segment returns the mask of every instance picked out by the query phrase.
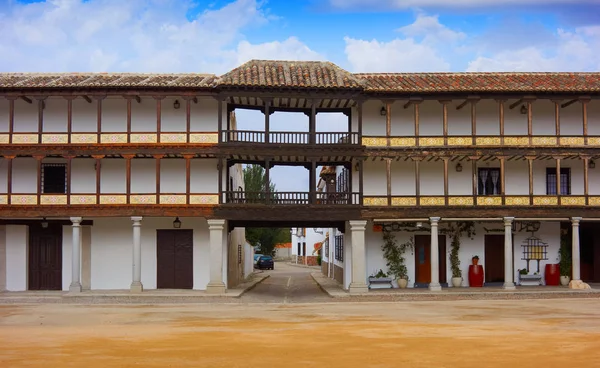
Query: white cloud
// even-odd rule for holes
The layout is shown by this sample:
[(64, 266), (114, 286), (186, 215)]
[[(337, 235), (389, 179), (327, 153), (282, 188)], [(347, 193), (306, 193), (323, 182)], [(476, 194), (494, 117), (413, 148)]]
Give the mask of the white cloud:
[(282, 42), (278, 41), (268, 42), (260, 44), (252, 44), (247, 41), (242, 41), (238, 44), (237, 51), (237, 64), (239, 65), (252, 59), (283, 60), (324, 60), (323, 56), (312, 50), (306, 45), (300, 41), (295, 37), (291, 37)]
[(344, 9), (358, 9), (362, 10), (377, 9), (401, 9), (438, 7), (453, 8), (473, 8), (496, 7), (509, 6), (513, 5), (522, 6), (532, 5), (537, 6), (560, 5), (568, 5), (583, 4), (587, 5), (600, 4), (600, 0), (451, 0), (453, 1), (445, 0), (329, 0), (330, 5), (335, 8)]
[(456, 42), (465, 39), (466, 35), (461, 32), (452, 30), (440, 23), (437, 15), (431, 16), (424, 14), (418, 14), (418, 15), (414, 23), (400, 28), (397, 31), (408, 37), (423, 37), (423, 43), (435, 43)]
[(219, 74), (237, 66), (240, 58), (256, 55), (263, 52), (274, 57), (304, 57), (317, 55), (295, 37), (284, 41), (253, 45), (244, 40), (243, 32), (248, 28), (265, 24), (274, 18), (264, 8), (264, 2), (259, 0), (235, 0), (221, 7), (204, 10), (191, 20), (186, 15), (195, 10), (196, 0), (47, 0), (43, 2), (28, 4), (12, 3), (0, 9), (0, 62), (0, 71), (114, 71), (157, 72), (210, 72)]

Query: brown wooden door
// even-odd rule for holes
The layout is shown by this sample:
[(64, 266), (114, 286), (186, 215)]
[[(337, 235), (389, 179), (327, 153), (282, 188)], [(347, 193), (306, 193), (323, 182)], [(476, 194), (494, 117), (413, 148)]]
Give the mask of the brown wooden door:
[[(415, 235), (415, 283), (420, 284), (427, 284), (431, 282), (431, 236), (427, 235)], [(438, 235), (439, 263), (439, 277), (440, 283), (446, 283), (446, 237), (443, 235)]]
[(191, 289), (193, 286), (193, 230), (157, 230), (157, 288), (172, 289)]
[(484, 268), (485, 276), (485, 282), (487, 283), (504, 282), (504, 235), (487, 235), (486, 233), (484, 242), (485, 260)]
[(39, 225), (31, 225), (29, 228), (29, 251), (28, 261), (29, 265), (28, 278), (28, 290), (62, 290), (62, 225), (49, 225), (46, 229)]

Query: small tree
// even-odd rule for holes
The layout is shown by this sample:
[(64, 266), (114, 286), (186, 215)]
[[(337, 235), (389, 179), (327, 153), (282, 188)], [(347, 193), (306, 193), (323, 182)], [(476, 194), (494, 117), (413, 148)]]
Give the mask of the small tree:
[(382, 248), (388, 269), (388, 273), (398, 279), (408, 279), (407, 268), (405, 262), (404, 252), (408, 249), (414, 250), (414, 240), (411, 236), (408, 241), (399, 245), (398, 245), (394, 234), (389, 231), (383, 231), (383, 237), (384, 243)]

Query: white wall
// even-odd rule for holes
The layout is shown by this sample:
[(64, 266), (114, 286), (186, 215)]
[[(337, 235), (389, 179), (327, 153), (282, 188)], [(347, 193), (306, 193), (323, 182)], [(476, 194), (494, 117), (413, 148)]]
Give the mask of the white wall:
[[(317, 230), (324, 232), (322, 234), (316, 233), (314, 228), (306, 228), (306, 236), (297, 236), (297, 232), (293, 232), (291, 238), (292, 248), (291, 255), (303, 255), (298, 253), (298, 243), (301, 242), (301, 250), (302, 248), (302, 243), (306, 241), (306, 256), (313, 256), (314, 247), (315, 243), (322, 242), (324, 241), (327, 230), (322, 228)], [(318, 254), (314, 254), (315, 256)], [(293, 229), (296, 230), (296, 228)]]
[(27, 290), (27, 260), (28, 238), (28, 227), (21, 225), (6, 225), (6, 289), (9, 291), (22, 291)]

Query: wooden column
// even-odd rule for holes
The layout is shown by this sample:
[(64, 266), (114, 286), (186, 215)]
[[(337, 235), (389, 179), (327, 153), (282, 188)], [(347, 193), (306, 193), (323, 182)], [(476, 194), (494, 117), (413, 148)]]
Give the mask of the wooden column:
[(75, 156), (65, 156), (63, 157), (67, 160), (66, 175), (66, 195), (67, 205), (70, 205), (71, 190), (72, 176), (72, 160)]
[(389, 147), (391, 143), (390, 136), (391, 138), (391, 104), (389, 101), (385, 101), (386, 117), (386, 145)]
[(448, 104), (451, 102), (447, 100), (440, 100), (442, 101), (438, 101), (442, 104), (443, 112), (443, 129), (444, 145), (447, 146), (448, 142)]
[[(264, 99), (265, 131), (265, 143), (270, 143), (270, 115), (271, 99)], [(312, 131), (312, 120), (309, 120), (309, 141)], [(312, 116), (308, 119), (312, 119)]]
[(101, 161), (103, 157), (104, 159), (104, 155), (93, 155), (91, 156), (95, 159), (96, 183), (96, 191), (95, 189), (96, 197), (96, 204), (100, 204), (101, 186)]
[[(223, 141), (223, 135), (222, 131), (223, 131), (222, 127), (223, 115), (223, 101), (221, 97), (217, 98), (218, 104), (218, 123), (217, 121), (218, 127), (218, 143), (222, 143)], [(218, 203), (222, 203), (221, 199)]]
[(502, 99), (497, 99), (499, 100), (495, 100), (498, 102), (499, 112), (499, 124), (500, 142), (502, 146), (504, 145), (505, 127), (505, 107), (504, 105), (506, 100)]
[(127, 115), (126, 119), (127, 119), (126, 125), (127, 135), (127, 143), (131, 142), (132, 122), (132, 104), (131, 97), (127, 96), (126, 97), (127, 111)]
[(412, 158), (415, 164), (415, 185), (416, 205), (419, 206), (420, 204), (420, 161), (424, 159), (424, 157), (410, 157)]
[(420, 118), (419, 113), (419, 107), (420, 101), (415, 101), (414, 103), (413, 101), (414, 107), (414, 123), (415, 141), (415, 145), (419, 147), (419, 122)]
[(477, 189), (478, 180), (477, 165), (477, 161), (478, 161), (480, 157), (478, 156), (470, 156), (469, 159), (471, 160), (472, 172), (472, 187), (473, 205), (477, 205)]
[(528, 131), (529, 145), (532, 145), (533, 132), (532, 125), (532, 100), (528, 100), (526, 101), (527, 105), (527, 117)]
[(16, 156), (12, 155), (12, 156), (5, 155), (4, 157), (7, 161), (7, 204), (11, 205), (12, 185), (12, 166), (13, 160)]
[(497, 157), (500, 162), (500, 181), (501, 189), (500, 193), (501, 195), (502, 205), (505, 205), (505, 198), (506, 194), (505, 189), (505, 176), (506, 178), (505, 169), (505, 164), (506, 158), (503, 156), (499, 156)]
[(587, 145), (588, 141), (588, 118), (587, 107), (590, 100), (590, 98), (585, 97), (587, 98), (582, 98), (580, 99), (582, 106), (582, 118), (583, 128), (584, 144)]
[(360, 205), (363, 205), (364, 191), (364, 182), (363, 178), (364, 164), (363, 160), (358, 161), (359, 171), (359, 197)]
[[(191, 122), (191, 102), (192, 98), (188, 97), (185, 98), (186, 104), (186, 143), (190, 143)], [(189, 193), (188, 196), (189, 198)]]
[(388, 206), (391, 206), (392, 202), (392, 196), (391, 198), (392, 192), (391, 169), (392, 159), (390, 158), (385, 158), (386, 164), (386, 170), (387, 190), (387, 200)]
[(106, 97), (104, 96), (97, 96), (93, 97), (97, 100), (97, 144), (101, 143), (102, 123), (102, 100)]
[(156, 204), (160, 204), (161, 182), (161, 159), (165, 156), (162, 154), (156, 154), (152, 156), (155, 158), (156, 162), (155, 161), (156, 169), (156, 184), (155, 188), (156, 192)]
[(43, 112), (45, 104), (45, 101), (46, 97), (37, 97), (38, 105), (38, 144), (42, 144), (43, 125)]
[(309, 122), (309, 143), (311, 144), (315, 144), (317, 143), (316, 138), (316, 107), (322, 102), (319, 100), (312, 100), (311, 103), (311, 108)]
[(223, 172), (223, 158), (219, 157), (217, 166), (218, 172), (218, 184), (219, 200), (219, 204), (223, 204), (223, 184), (222, 180)]
[(157, 142), (160, 143), (161, 141), (160, 137), (161, 135), (161, 131), (162, 111), (161, 113), (162, 105), (162, 100), (165, 96), (153, 96), (156, 101), (156, 126)]
[(590, 158), (586, 156), (582, 156), (583, 166), (584, 183), (584, 187), (585, 205), (589, 205), (589, 175), (588, 171), (589, 169), (589, 160)]
[(534, 184), (533, 181), (533, 161), (535, 158), (535, 156), (527, 156), (526, 158), (528, 161), (528, 165), (529, 185), (529, 189), (530, 205), (533, 205)]
[(445, 204), (447, 207), (448, 203), (449, 189), (448, 170), (448, 167), (449, 157), (442, 157), (444, 168), (444, 190)]
[(42, 162), (45, 157), (46, 156), (40, 155), (35, 155), (37, 156), (33, 156), (37, 161), (37, 202), (38, 206), (41, 202), (40, 201), (42, 190)]
[[(362, 145), (362, 136), (363, 128), (362, 124), (363, 114), (363, 100), (359, 100), (357, 101), (358, 119), (358, 143)], [(362, 203), (362, 196), (361, 198), (361, 205)], [(362, 178), (362, 173), (361, 176)], [(362, 194), (362, 189), (361, 192)]]
[(191, 160), (196, 156), (192, 154), (185, 154), (183, 156), (186, 161), (186, 204), (190, 204), (191, 182)]
[(555, 99), (551, 101), (554, 103), (555, 117), (555, 133), (557, 140), (557, 145), (560, 145), (560, 106), (561, 100), (557, 100)]
[(479, 98), (478, 98), (472, 97), (474, 98), (470, 98), (471, 110), (471, 125), (472, 141), (472, 145), (476, 146), (476, 137), (477, 133), (476, 128), (476, 105), (479, 100)]
[(560, 204), (560, 200), (562, 192), (561, 189), (560, 170), (561, 172), (561, 158), (559, 157), (553, 157), (556, 161), (556, 194), (558, 197), (558, 204)]
[[(267, 204), (271, 203), (270, 202), (270, 160), (268, 157), (265, 161), (265, 193), (266, 197), (265, 199)], [(311, 187), (309, 182), (309, 193)], [(310, 193), (309, 196), (310, 198)]]
[(311, 160), (311, 167), (309, 177), (310, 182), (309, 185), (309, 203), (312, 204), (316, 204), (316, 162), (313, 158), (313, 160)]
[(130, 154), (126, 154), (122, 155), (126, 160), (126, 192), (127, 204), (130, 204), (131, 186), (131, 162), (132, 158), (136, 155)]
[(68, 143), (71, 144), (72, 136), (72, 102), (75, 97), (70, 96), (66, 97), (65, 97), (67, 101), (67, 129)]
[(8, 97), (7, 98), (9, 102), (9, 124), (8, 128), (9, 138), (9, 144), (12, 144), (13, 139), (14, 127), (14, 123), (15, 103), (16, 97)]

